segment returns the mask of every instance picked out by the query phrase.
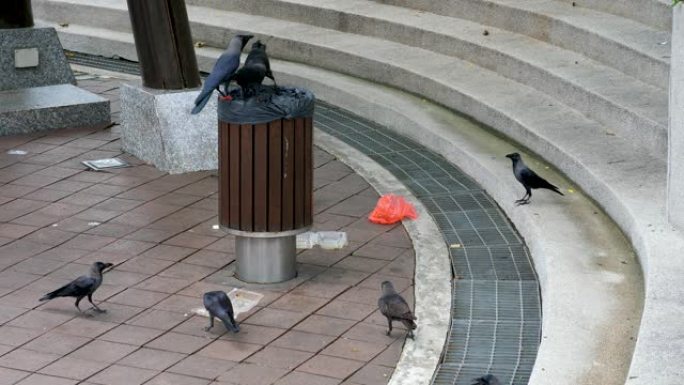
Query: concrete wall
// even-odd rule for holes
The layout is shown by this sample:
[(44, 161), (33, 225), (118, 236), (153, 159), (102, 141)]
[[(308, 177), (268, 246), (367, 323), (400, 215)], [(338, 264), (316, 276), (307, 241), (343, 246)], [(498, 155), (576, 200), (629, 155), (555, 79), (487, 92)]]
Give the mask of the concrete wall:
[(673, 8), (673, 23), (671, 47), (672, 51), (671, 58), (669, 112), (669, 151), (668, 174), (668, 214), (670, 222), (680, 229), (684, 229), (684, 4), (679, 4)]

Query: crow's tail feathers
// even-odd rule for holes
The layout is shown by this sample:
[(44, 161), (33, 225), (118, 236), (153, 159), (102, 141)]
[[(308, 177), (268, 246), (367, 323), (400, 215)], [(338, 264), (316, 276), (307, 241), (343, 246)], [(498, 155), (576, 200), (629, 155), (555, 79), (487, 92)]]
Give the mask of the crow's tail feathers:
[(239, 326), (235, 322), (231, 322), (231, 320), (227, 317), (223, 317), (225, 318), (221, 318), (221, 320), (226, 328), (228, 330), (229, 330), (234, 333), (238, 333), (240, 330)]
[(552, 185), (552, 186), (551, 190), (562, 196), (564, 196), (564, 194), (560, 191), (558, 187)]
[(46, 294), (38, 300), (41, 301), (47, 301), (55, 298), (60, 296), (60, 291), (61, 293), (62, 288), (59, 289), (54, 291)]
[(197, 114), (202, 111), (202, 110), (208, 102), (209, 101), (212, 94), (212, 93), (205, 94), (207, 95), (200, 94), (196, 100), (195, 101), (195, 107), (192, 109), (191, 114)]

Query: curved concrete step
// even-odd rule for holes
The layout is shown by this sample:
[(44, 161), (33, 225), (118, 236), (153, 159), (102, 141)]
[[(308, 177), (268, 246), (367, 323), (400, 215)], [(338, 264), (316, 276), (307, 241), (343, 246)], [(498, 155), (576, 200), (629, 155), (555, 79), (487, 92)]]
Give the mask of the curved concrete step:
[[(188, 0), (188, 3), (222, 10), (249, 13), (323, 27), (346, 32), (376, 37), (457, 57), (476, 64), (539, 90), (609, 127), (629, 127), (629, 130), (658, 132), (664, 136), (667, 130), (668, 104), (666, 91), (646, 84), (598, 62), (530, 37), (460, 19), (428, 13), (420, 13), (400, 7), (388, 6), (365, 0), (349, 0), (342, 2), (331, 0)], [(207, 9), (190, 7), (190, 13), (198, 19)], [(490, 35), (482, 36), (485, 29)]]
[(523, 34), (577, 52), (622, 71), (643, 81), (664, 89), (668, 89), (670, 52), (670, 31), (658, 30), (637, 22), (607, 13), (581, 7), (572, 7), (571, 1), (543, 0), (471, 0), (449, 1), (415, 0), (373, 0), (378, 2), (416, 9), (443, 15), (463, 18)]
[[(585, 130), (599, 132), (605, 135), (618, 135), (641, 144), (648, 151), (665, 156), (667, 143), (665, 124), (661, 117), (666, 115), (664, 103), (658, 101), (663, 95), (645, 85), (639, 88), (637, 83), (614, 70), (618, 77), (600, 82), (604, 90), (598, 91), (597, 86), (591, 86), (596, 91), (632, 105), (631, 109), (621, 108), (603, 98), (603, 109), (593, 104), (589, 93), (578, 93), (569, 97), (588, 115), (602, 116), (607, 126), (588, 119), (581, 113), (558, 102), (555, 98), (468, 62), (440, 53), (376, 38), (351, 34), (304, 24), (260, 16), (190, 7), (189, 11), (194, 36), (213, 46), (222, 46), (236, 31), (250, 31), (267, 41), (269, 53), (273, 57), (308, 63), (387, 84), (437, 100), (452, 108), (469, 113), (462, 107), (472, 99), (485, 100), (496, 109), (502, 108), (521, 122), (545, 120), (548, 129), (572, 131)], [(128, 20), (125, 3), (120, 0), (90, 0), (106, 9), (88, 20), (102, 19), (102, 23), (108, 27), (124, 29)], [(642, 103), (642, 91), (656, 100), (651, 103)], [(548, 90), (559, 96), (564, 93), (572, 95), (566, 88)], [(588, 74), (578, 70), (572, 76), (580, 80)], [(518, 48), (520, 57), (526, 49), (524, 44)], [(79, 26), (71, 25), (60, 31), (73, 30)], [(563, 66), (556, 62), (556, 68), (561, 72)], [(503, 40), (498, 43), (499, 48), (506, 45)], [(225, 20), (231, 20), (230, 27), (226, 27)], [(484, 123), (493, 124), (491, 118)], [(62, 0), (68, 3), (77, 0)]]
[(622, 0), (618, 1), (612, 0), (575, 0), (577, 6), (589, 8), (628, 18), (650, 26), (658, 30), (671, 31), (672, 27), (672, 1), (668, 0)]

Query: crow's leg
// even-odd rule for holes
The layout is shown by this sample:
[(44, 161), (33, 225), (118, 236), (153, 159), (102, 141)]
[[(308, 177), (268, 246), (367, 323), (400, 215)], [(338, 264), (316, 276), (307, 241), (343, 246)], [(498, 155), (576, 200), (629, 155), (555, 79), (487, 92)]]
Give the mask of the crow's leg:
[(214, 324), (214, 315), (211, 313), (209, 313), (209, 326), (205, 327), (204, 331), (208, 331), (213, 328)]
[(226, 95), (225, 93), (221, 91), (220, 86), (220, 85), (216, 87), (216, 91), (218, 91), (221, 96), (225, 97)]
[(518, 205), (521, 205), (528, 204), (531, 197), (531, 189), (527, 188), (526, 189), (526, 194), (520, 199), (514, 202)]
[(92, 293), (88, 295), (88, 300), (92, 305), (95, 311), (96, 311), (99, 313), (105, 313), (106, 311), (106, 310), (99, 308), (92, 300)]
[(269, 78), (273, 81), (274, 85), (274, 87), (278, 88), (277, 87), (277, 84), (272, 73), (270, 71), (269, 74), (266, 76)]
[(85, 297), (81, 296), (79, 297), (77, 297), (75, 304), (75, 305), (80, 313), (82, 312), (82, 311), (79, 306), (79, 302)]
[(389, 328), (386, 334), (388, 336), (392, 335), (391, 334), (392, 328), (392, 321), (390, 317), (387, 317), (388, 323), (388, 328)]
[(414, 335), (413, 330), (409, 329), (408, 332), (407, 337), (413, 340), (415, 338)]

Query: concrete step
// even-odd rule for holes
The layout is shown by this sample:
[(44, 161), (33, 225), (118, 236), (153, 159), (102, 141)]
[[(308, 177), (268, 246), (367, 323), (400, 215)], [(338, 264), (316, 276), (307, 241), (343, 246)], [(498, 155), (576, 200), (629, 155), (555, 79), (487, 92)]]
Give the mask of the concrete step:
[(636, 78), (664, 89), (668, 89), (670, 53), (670, 32), (662, 29), (657, 29), (626, 18), (582, 7), (573, 7), (570, 1), (544, 0), (471, 0), (449, 1), (415, 0), (373, 0), (379, 2), (449, 16), (466, 19), (527, 35), (576, 52), (608, 65)]
[[(438, 39), (438, 49), (454, 54), (458, 51), (448, 47), (455, 42), (473, 53), (466, 56), (491, 69), (542, 90), (544, 94), (485, 69), (444, 54), (376, 38), (356, 35), (278, 19), (198, 7), (188, 7), (194, 37), (213, 46), (223, 46), (235, 31), (249, 31), (268, 39), (269, 53), (274, 57), (295, 61), (304, 61), (319, 66), (389, 84), (414, 92), (420, 92), (430, 99), (437, 100), (462, 81), (470, 83), (472, 88), (482, 92), (481, 85), (489, 84), (490, 97), (497, 99), (497, 89), (509, 89), (511, 94), (525, 94), (532, 116), (536, 108), (558, 107), (559, 117), (580, 112), (605, 125), (599, 129), (608, 135), (621, 135), (644, 144), (655, 153), (666, 154), (666, 100), (664, 92), (589, 60), (581, 65), (573, 63), (569, 52), (527, 37), (502, 31), (502, 36), (489, 39), (476, 33), (482, 28), (472, 23), (430, 31), (415, 28), (419, 37)], [(64, 22), (59, 13), (72, 22), (87, 22), (120, 31), (130, 29), (125, 2), (118, 0), (87, 0), (93, 10), (79, 14), (72, 9), (77, 0), (50, 1), (37, 2), (36, 13)], [(401, 8), (382, 7), (391, 9), (395, 16), (381, 16), (392, 14), (386, 9), (375, 9), (373, 17), (393, 27), (388, 30), (381, 25), (376, 29), (362, 26), (375, 24), (362, 21), (370, 17), (357, 15), (358, 29), (385, 30), (390, 33), (376, 32), (380, 37), (388, 37), (408, 26), (394, 21), (409, 18)], [(89, 53), (106, 54), (86, 41), (81, 49)], [(483, 76), (483, 84), (473, 84), (473, 71)], [(429, 18), (420, 22), (421, 27), (428, 28), (437, 21)], [(433, 88), (422, 81), (422, 77), (432, 78), (437, 84)], [(498, 62), (503, 54), (511, 64), (511, 68)], [(83, 41), (84, 32), (73, 34), (72, 39)], [(361, 0), (370, 9), (377, 8), (377, 4)], [(356, 21), (340, 10), (337, 16)], [(407, 38), (412, 43), (420, 46), (420, 40)], [(482, 46), (483, 55), (472, 52)], [(120, 56), (134, 53), (121, 50)], [(459, 104), (450, 104), (453, 109), (460, 109)], [(560, 105), (559, 101), (567, 104), (575, 110)], [(71, 24), (63, 30), (73, 29), (76, 24)], [(225, 20), (232, 20), (228, 29)], [(389, 64), (391, 71), (382, 70)], [(421, 61), (421, 57), (427, 58), (425, 65)], [(423, 93), (414, 87), (424, 88)]]
[[(352, 33), (376, 37), (457, 57), (471, 62), (541, 91), (609, 127), (629, 127), (629, 130), (656, 132), (663, 136), (667, 130), (668, 104), (666, 92), (662, 89), (637, 80), (619, 71), (578, 54), (521, 34), (514, 33), (461, 19), (429, 13), (417, 13), (410, 9), (385, 5), (366, 0), (348, 0), (344, 2), (329, 0), (188, 0), (188, 4), (229, 11), (272, 17)], [(191, 7), (190, 11), (201, 21), (202, 8)], [(483, 37), (484, 29), (490, 33)]]
[(650, 26), (658, 30), (671, 31), (672, 27), (672, 0), (621, 0), (617, 1), (613, 0), (575, 0), (577, 6), (589, 8), (628, 18)]

